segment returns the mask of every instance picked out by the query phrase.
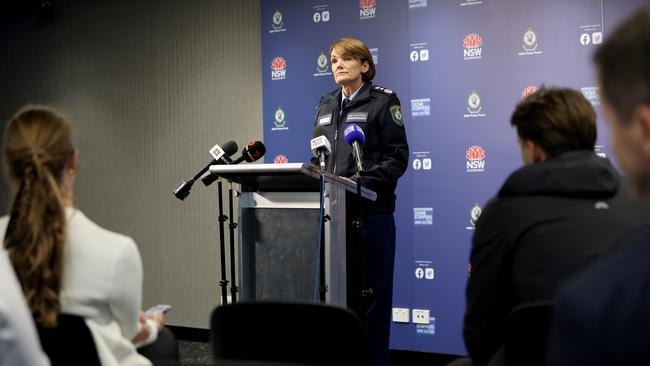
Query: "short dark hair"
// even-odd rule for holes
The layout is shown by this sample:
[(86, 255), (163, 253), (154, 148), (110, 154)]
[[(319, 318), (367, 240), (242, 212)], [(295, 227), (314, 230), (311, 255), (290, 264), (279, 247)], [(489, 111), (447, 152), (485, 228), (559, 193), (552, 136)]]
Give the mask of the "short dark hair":
[(335, 48), (340, 48), (342, 56), (348, 56), (358, 60), (362, 63), (367, 61), (369, 65), (368, 71), (362, 74), (363, 81), (369, 81), (373, 79), (376, 73), (375, 66), (371, 53), (366, 45), (360, 40), (352, 38), (342, 38), (333, 42), (330, 46), (330, 55)]
[(550, 156), (555, 156), (569, 151), (580, 150), (594, 150), (597, 135), (596, 126), (596, 113), (592, 106), (580, 92), (566, 88), (547, 88), (543, 87), (526, 98), (517, 105), (511, 117), (511, 125), (516, 127), (520, 139), (530, 140), (536, 143)]
[(618, 27), (596, 52), (594, 58), (598, 70), (603, 96), (613, 109), (621, 123), (629, 123), (636, 107), (641, 104), (650, 104), (650, 7), (639, 11), (629, 18)]

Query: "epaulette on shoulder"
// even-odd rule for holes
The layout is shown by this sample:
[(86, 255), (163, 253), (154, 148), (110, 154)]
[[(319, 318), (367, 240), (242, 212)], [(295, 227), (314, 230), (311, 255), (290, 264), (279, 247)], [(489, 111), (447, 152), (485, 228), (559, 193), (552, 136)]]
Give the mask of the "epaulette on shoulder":
[(391, 89), (386, 88), (382, 86), (377, 85), (373, 85), (373, 90), (377, 91), (390, 96), (391, 95), (395, 94), (394, 93)]

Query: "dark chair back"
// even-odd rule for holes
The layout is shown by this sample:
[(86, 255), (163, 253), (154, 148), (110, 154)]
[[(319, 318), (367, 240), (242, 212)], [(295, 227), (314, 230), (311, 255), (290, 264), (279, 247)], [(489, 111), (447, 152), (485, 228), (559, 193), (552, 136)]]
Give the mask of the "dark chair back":
[(211, 338), (215, 361), (224, 360), (240, 360), (294, 363), (309, 365), (368, 365), (368, 360), (366, 343), (359, 319), (350, 311), (344, 308), (321, 304), (264, 302), (233, 303), (218, 307), (213, 311), (211, 322)]
[(550, 301), (538, 301), (519, 305), (512, 310), (508, 318), (505, 348), (505, 362), (506, 366), (543, 366), (545, 363), (545, 356), (548, 337), (551, 324), (551, 320), (554, 304)]
[(42, 347), (49, 358), (52, 366), (75, 365), (101, 366), (94, 341), (91, 333), (85, 322), (84, 318), (78, 316), (66, 314), (60, 314), (58, 320), (58, 325), (53, 328), (45, 328), (37, 324), (37, 328)]

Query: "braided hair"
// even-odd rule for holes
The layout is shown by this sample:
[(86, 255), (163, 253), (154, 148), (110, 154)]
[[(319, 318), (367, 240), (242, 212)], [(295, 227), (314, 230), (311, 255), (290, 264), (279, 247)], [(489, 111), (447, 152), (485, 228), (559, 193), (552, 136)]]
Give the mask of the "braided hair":
[(37, 322), (46, 327), (56, 326), (60, 305), (59, 296), (62, 285), (64, 247), (66, 231), (66, 220), (60, 187), (64, 170), (73, 157), (74, 149), (71, 139), (71, 126), (64, 117), (52, 109), (41, 106), (27, 106), (18, 112), (8, 123), (5, 131), (3, 145), (10, 180), (17, 183), (18, 189), (13, 205), (4, 243), (28, 304)]

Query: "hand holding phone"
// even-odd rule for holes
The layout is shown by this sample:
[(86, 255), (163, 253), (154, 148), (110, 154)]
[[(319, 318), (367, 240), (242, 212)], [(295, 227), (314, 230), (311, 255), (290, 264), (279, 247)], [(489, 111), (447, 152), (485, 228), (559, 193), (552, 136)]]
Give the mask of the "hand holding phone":
[(154, 306), (145, 311), (145, 317), (150, 317), (153, 313), (158, 312), (162, 314), (165, 314), (172, 309), (172, 305), (163, 304), (159, 304)]

